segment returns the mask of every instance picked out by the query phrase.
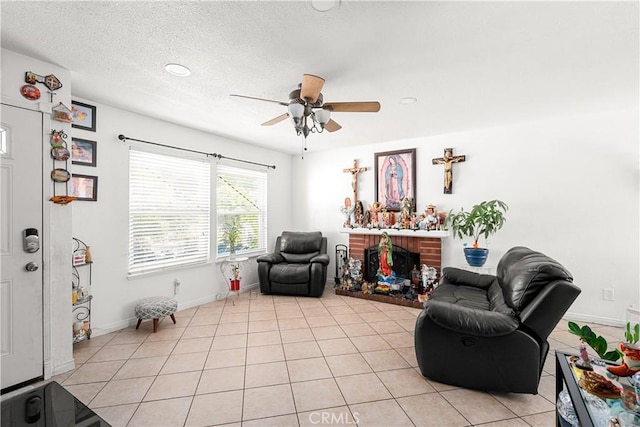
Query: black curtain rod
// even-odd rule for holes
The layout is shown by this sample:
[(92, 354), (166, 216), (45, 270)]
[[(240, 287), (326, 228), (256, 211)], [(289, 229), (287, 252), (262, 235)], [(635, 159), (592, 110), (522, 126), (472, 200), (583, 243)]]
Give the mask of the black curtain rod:
[(249, 161), (230, 157), (224, 156), (218, 153), (210, 153), (178, 147), (162, 144), (154, 142), (137, 139), (128, 137), (122, 134), (118, 135), (118, 139), (124, 142), (128, 140), (140, 142), (163, 147), (179, 150), (200, 154), (207, 156), (211, 156), (220, 159), (226, 159), (234, 161), (256, 165), (265, 167), (273, 169), (277, 169), (275, 165), (270, 165)]

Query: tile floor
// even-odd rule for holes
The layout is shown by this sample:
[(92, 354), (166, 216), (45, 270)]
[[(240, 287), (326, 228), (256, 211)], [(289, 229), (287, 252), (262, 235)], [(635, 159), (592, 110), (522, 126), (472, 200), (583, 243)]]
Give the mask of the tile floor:
[[(177, 312), (175, 325), (167, 318), (161, 321), (157, 333), (151, 333), (151, 322), (145, 322), (138, 331), (132, 327), (80, 343), (73, 349), (77, 369), (53, 378), (114, 426), (306, 426), (329, 425), (389, 426), (555, 426), (555, 386), (553, 349), (574, 349), (577, 339), (566, 331), (566, 322), (562, 321), (550, 337), (551, 350), (545, 366), (538, 395), (486, 393), (454, 387), (427, 380), (419, 374), (413, 346), (413, 327), (420, 310), (335, 295), (329, 286), (321, 299), (284, 296), (265, 296), (255, 292)], [(621, 328), (593, 325), (601, 335), (614, 340), (622, 336)]]

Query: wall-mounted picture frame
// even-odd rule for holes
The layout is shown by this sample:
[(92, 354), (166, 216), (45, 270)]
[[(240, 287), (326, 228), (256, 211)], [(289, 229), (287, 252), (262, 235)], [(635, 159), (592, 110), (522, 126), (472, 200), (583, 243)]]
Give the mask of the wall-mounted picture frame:
[(71, 149), (71, 154), (72, 164), (96, 167), (97, 158), (97, 142), (89, 140), (77, 138), (72, 138)]
[(73, 100), (72, 101), (72, 114), (73, 120), (72, 127), (95, 132), (96, 130), (96, 107), (88, 104)]
[(77, 200), (92, 201), (97, 201), (98, 177), (89, 175), (73, 174), (70, 183), (70, 195), (77, 198)]
[(413, 198), (415, 204), (416, 192), (416, 148), (412, 149), (375, 153), (375, 187), (376, 201), (389, 211), (400, 211), (402, 204), (402, 200), (406, 197)]

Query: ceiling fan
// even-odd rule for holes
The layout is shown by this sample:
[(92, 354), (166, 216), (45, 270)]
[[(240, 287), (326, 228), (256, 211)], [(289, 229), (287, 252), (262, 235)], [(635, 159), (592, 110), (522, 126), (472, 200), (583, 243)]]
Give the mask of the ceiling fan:
[(232, 94), (231, 96), (265, 101), (279, 104), (288, 108), (288, 112), (261, 124), (264, 126), (269, 126), (279, 123), (288, 117), (292, 118), (297, 135), (303, 135), (305, 140), (309, 133), (315, 132), (320, 133), (324, 131), (334, 132), (341, 129), (340, 125), (331, 118), (331, 112), (378, 112), (380, 108), (380, 103), (376, 101), (368, 102), (330, 102), (324, 103), (321, 91), (325, 82), (323, 78), (309, 74), (304, 74), (298, 88), (289, 93), (289, 102), (279, 101), (242, 95)]

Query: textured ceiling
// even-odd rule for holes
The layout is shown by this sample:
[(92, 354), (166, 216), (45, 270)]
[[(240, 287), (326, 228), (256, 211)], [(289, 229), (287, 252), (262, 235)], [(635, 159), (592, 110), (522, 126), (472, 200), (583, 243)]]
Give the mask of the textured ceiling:
[[(73, 95), (289, 153), (300, 152), (301, 143), (288, 120), (267, 128), (259, 124), (285, 112), (285, 107), (276, 104), (229, 97), (233, 93), (285, 101), (305, 72), (326, 78), (323, 94), (326, 101), (381, 101), (382, 107), (379, 113), (335, 113), (332, 117), (344, 127), (341, 131), (308, 136), (309, 151), (360, 144), (412, 138), (609, 109), (638, 106), (638, 2), (372, 2), (343, 0), (340, 6), (326, 13), (315, 12), (306, 1), (94, 2), (50, 2), (1, 1), (1, 43), (4, 48), (71, 69)], [(183, 79), (165, 73), (164, 65), (173, 61), (192, 69), (192, 76)], [(416, 104), (400, 105), (400, 98), (408, 96), (419, 98)]]

